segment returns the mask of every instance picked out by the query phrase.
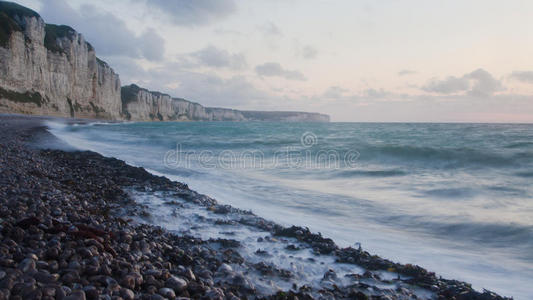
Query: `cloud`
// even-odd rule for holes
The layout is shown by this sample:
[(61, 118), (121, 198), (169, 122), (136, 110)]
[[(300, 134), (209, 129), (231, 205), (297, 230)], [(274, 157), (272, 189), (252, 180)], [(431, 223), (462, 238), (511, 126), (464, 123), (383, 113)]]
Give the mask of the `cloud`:
[(371, 89), (367, 89), (363, 92), (362, 97), (368, 99), (381, 99), (386, 98), (386, 97), (391, 95), (391, 93), (381, 88), (382, 89), (377, 89), (369, 88)]
[(465, 94), (478, 97), (483, 97), (490, 96), (496, 92), (503, 90), (505, 89), (501, 81), (496, 79), (488, 72), (482, 69), (478, 69), (470, 73), (466, 74), (461, 77), (450, 76), (443, 80), (435, 79), (430, 80), (421, 90), (428, 92), (447, 95), (452, 94)]
[(347, 102), (358, 102), (370, 100), (382, 100), (403, 99), (407, 95), (395, 94), (386, 90), (382, 88), (378, 89), (371, 88), (363, 90), (359, 92), (352, 92), (348, 89), (342, 87), (336, 86), (331, 86), (325, 90), (323, 94), (316, 98), (323, 98)]
[(198, 64), (214, 68), (227, 68), (237, 70), (244, 69), (247, 65), (245, 57), (242, 53), (230, 53), (226, 50), (220, 49), (210, 45), (205, 48), (195, 52), (188, 54), (191, 58), (195, 59)]
[(399, 76), (403, 76), (416, 74), (417, 72), (412, 70), (406, 69), (400, 71), (396, 74)]
[(533, 71), (513, 71), (510, 76), (511, 78), (522, 82), (529, 83), (533, 83)]
[(287, 70), (282, 67), (279, 63), (272, 62), (268, 62), (261, 65), (255, 66), (255, 70), (258, 75), (266, 77), (281, 77), (290, 80), (298, 80), (303, 81), (307, 80), (305, 76), (300, 72), (293, 70)]
[(327, 88), (321, 97), (331, 99), (340, 99), (344, 97), (347, 92), (349, 92), (350, 91), (346, 89), (338, 86), (332, 86), (328, 88)]
[(501, 81), (494, 78), (491, 74), (486, 71), (482, 69), (478, 69), (465, 76), (473, 81), (471, 88), (468, 92), (469, 95), (476, 96), (489, 96), (499, 91), (504, 90), (504, 87)]
[(191, 101), (197, 102), (205, 106), (211, 106), (235, 108), (240, 107), (252, 107), (256, 105), (270, 104), (274, 106), (281, 103), (270, 94), (256, 87), (244, 76), (234, 76), (226, 78), (210, 73), (199, 72), (183, 69), (180, 63), (172, 62), (146, 69), (141, 67), (134, 59), (128, 58), (114, 59), (114, 65), (120, 74), (123, 85), (134, 83), (150, 90), (163, 92), (178, 98), (184, 98)]
[(205, 74), (193, 72), (177, 72), (171, 80), (179, 82), (179, 87), (169, 91), (174, 95), (200, 102), (202, 105), (211, 106), (231, 107), (245, 105), (264, 99), (268, 96), (265, 93), (259, 90), (254, 86), (243, 76), (235, 76), (228, 78), (223, 78), (213, 74)]
[(48, 0), (40, 12), (47, 23), (67, 24), (82, 34), (96, 49), (97, 55), (110, 56), (125, 56), (133, 58), (145, 58), (149, 60), (160, 60), (164, 57), (165, 44), (164, 39), (153, 29), (148, 29), (139, 36), (129, 29), (123, 21), (111, 13), (103, 11), (91, 5), (83, 5), (78, 11), (73, 8), (66, 2), (62, 0)]
[(318, 54), (318, 50), (315, 48), (311, 46), (307, 45), (302, 48), (301, 53), (302, 57), (308, 59), (315, 59)]
[(335, 121), (378, 121), (463, 122), (489, 122), (493, 121), (508, 122), (531, 122), (533, 116), (531, 112), (531, 96), (523, 95), (497, 94), (487, 99), (468, 95), (403, 95), (379, 88), (371, 88), (357, 92), (353, 92), (343, 86), (333, 86), (328, 88), (321, 94), (310, 96), (302, 96), (280, 93), (276, 93), (256, 87), (249, 79), (241, 75), (225, 78), (216, 75), (184, 70), (172, 63), (148, 69), (144, 69), (137, 65), (134, 59), (120, 58), (120, 63), (114, 62), (120, 73), (125, 85), (132, 82), (149, 89), (164, 92), (176, 97), (182, 97), (206, 106), (227, 107), (240, 109), (317, 111), (330, 114)]
[(260, 31), (266, 35), (277, 36), (282, 36), (283, 34), (279, 27), (274, 23), (272, 22), (268, 22), (264, 24), (257, 27), (259, 30)]
[(450, 76), (443, 80), (433, 79), (424, 86), (422, 88), (424, 91), (442, 94), (449, 94), (466, 91), (469, 87), (469, 80), (463, 77), (459, 78), (454, 76)]
[(224, 35), (241, 37), (246, 35), (242, 32), (237, 30), (231, 30), (227, 29), (217, 28), (218, 29), (214, 29), (213, 32), (218, 35)]
[[(111, 67), (119, 74), (121, 83), (123, 85), (127, 85), (133, 82), (141, 82), (145, 78), (150, 78), (150, 74), (143, 68), (136, 63), (135, 59), (127, 57), (113, 57)], [(146, 86), (146, 88), (151, 89), (151, 86)]]
[(140, 41), (142, 46), (140, 49), (142, 56), (149, 60), (161, 60), (164, 55), (164, 47), (165, 41), (153, 28), (149, 28), (141, 35), (138, 41)]
[(171, 21), (175, 24), (181, 26), (191, 26), (206, 25), (225, 18), (235, 12), (237, 7), (234, 0), (146, 0), (146, 9), (156, 15), (164, 14)]

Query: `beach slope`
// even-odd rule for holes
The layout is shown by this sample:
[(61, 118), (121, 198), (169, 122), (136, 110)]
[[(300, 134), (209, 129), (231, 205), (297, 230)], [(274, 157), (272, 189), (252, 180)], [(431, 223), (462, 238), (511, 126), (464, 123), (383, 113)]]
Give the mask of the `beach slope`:
[[(86, 151), (72, 151), (48, 132), (45, 123), (51, 118), (14, 115), (0, 115), (0, 299), (173, 299), (180, 297), (211, 299), (262, 298), (281, 299), (310, 299), (317, 298), (358, 299), (409, 299), (422, 298), (445, 299), (506, 299), (488, 291), (477, 292), (468, 283), (443, 279), (418, 266), (398, 264), (355, 248), (339, 248), (332, 240), (300, 227), (284, 227), (233, 207), (218, 204), (214, 199), (191, 190), (184, 184), (151, 174), (142, 168), (130, 166), (122, 161)], [(258, 259), (252, 261), (243, 254), (243, 246), (234, 239), (201, 239), (197, 237), (176, 234), (151, 224), (150, 212), (144, 204), (136, 202), (135, 193), (149, 193), (165, 194), (165, 203), (178, 211), (184, 202), (219, 216), (231, 215), (238, 226), (253, 228), (264, 233), (264, 242), (281, 244), (292, 250), (305, 248), (319, 257), (331, 258), (332, 264), (341, 263), (354, 268), (352, 273), (336, 274), (333, 268), (321, 275), (318, 281), (298, 281), (298, 269), (272, 263), (261, 255), (268, 257), (268, 253), (257, 251)], [(290, 287), (277, 290), (275, 282), (292, 282)], [(68, 122), (77, 120), (59, 120)]]

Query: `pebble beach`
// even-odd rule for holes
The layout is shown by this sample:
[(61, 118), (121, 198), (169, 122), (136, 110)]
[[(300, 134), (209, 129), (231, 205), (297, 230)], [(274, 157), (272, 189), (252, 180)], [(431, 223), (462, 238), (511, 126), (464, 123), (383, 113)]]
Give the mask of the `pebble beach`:
[[(250, 212), (219, 203), (214, 199), (191, 190), (186, 184), (151, 174), (142, 168), (131, 166), (120, 160), (103, 156), (93, 152), (68, 149), (48, 131), (45, 122), (51, 118), (16, 115), (1, 115), (0, 123), (0, 299), (271, 299), (508, 299), (488, 291), (475, 291), (468, 283), (442, 278), (420, 266), (396, 263), (356, 247), (341, 248), (331, 239), (297, 226), (285, 227), (257, 216)], [(140, 193), (162, 193), (169, 206), (184, 202), (220, 216), (231, 215), (238, 225), (256, 229), (266, 233), (261, 243), (282, 243), (288, 249), (307, 249), (317, 255), (332, 257), (336, 262), (351, 265), (364, 271), (337, 275), (333, 269), (324, 273), (318, 285), (305, 282), (293, 282), (291, 288), (283, 290), (267, 290), (260, 288), (258, 281), (288, 281), (294, 277), (289, 267), (265, 262), (251, 262), (242, 255), (240, 242), (231, 238), (206, 240), (195, 236), (181, 235), (154, 225), (150, 209), (136, 200), (132, 191)], [(258, 249), (257, 255), (265, 254)], [(392, 276), (383, 276), (384, 272)]]

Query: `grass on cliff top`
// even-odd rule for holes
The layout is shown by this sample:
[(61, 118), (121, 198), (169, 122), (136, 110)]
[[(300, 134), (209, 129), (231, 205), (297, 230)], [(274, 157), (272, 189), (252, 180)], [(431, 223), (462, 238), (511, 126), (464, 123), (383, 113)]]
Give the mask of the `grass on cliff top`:
[[(97, 63), (105, 67), (109, 67), (109, 65), (104, 61), (97, 57), (96, 58)], [(91, 45), (89, 44), (88, 44), (89, 46)]]
[(16, 3), (5, 1), (0, 1), (0, 12), (4, 13), (8, 16), (12, 18), (17, 18), (14, 16), (25, 17), (40, 17), (40, 15), (36, 12), (28, 8), (23, 6)]
[[(36, 12), (28, 8), (12, 2), (2, 1), (0, 0), (0, 46), (6, 48), (9, 46), (9, 39), (12, 33), (16, 31), (24, 31), (24, 26), (23, 17), (33, 17), (40, 18), (40, 15)], [(66, 25), (45, 24), (45, 37), (44, 44), (47, 49), (54, 52), (64, 53), (64, 49), (62, 49), (56, 39), (66, 37), (72, 40), (76, 33), (74, 29)], [(89, 51), (94, 51), (94, 47), (90, 43), (86, 42)], [(108, 65), (104, 62), (99, 60), (99, 64)]]
[(16, 31), (23, 31), (22, 24), (22, 17), (41, 17), (36, 12), (30, 9), (20, 5), (12, 2), (0, 1), (0, 46), (6, 48), (7, 48), (11, 34)]
[(9, 39), (12, 33), (16, 31), (22, 31), (21, 27), (11, 18), (4, 12), (0, 10), (0, 46), (6, 48), (9, 44)]
[(130, 102), (135, 101), (135, 97), (138, 92), (140, 91), (144, 91), (158, 97), (165, 96), (167, 96), (173, 100), (177, 100), (184, 101), (194, 104), (199, 104), (182, 98), (175, 98), (171, 96), (168, 94), (156, 91), (151, 91), (147, 89), (137, 86), (139, 85), (133, 84), (129, 84), (131, 85), (123, 86), (121, 88), (121, 94), (122, 102), (126, 104)]
[[(33, 17), (40, 18), (40, 15), (34, 11), (28, 8), (12, 2), (0, 1), (0, 46), (7, 47), (9, 42), (9, 38), (14, 31), (23, 31), (24, 24), (22, 18), (25, 17)], [(44, 44), (47, 49), (55, 52), (64, 53), (64, 51), (57, 42), (57, 39), (66, 37), (72, 40), (72, 39), (76, 32), (74, 29), (66, 25), (45, 24), (45, 35)], [(89, 43), (89, 49), (94, 49)]]
[(141, 89), (140, 87), (134, 84), (130, 85), (121, 87), (121, 98), (123, 106), (124, 108), (126, 104), (135, 101), (135, 99), (137, 94)]
[(123, 86), (121, 88), (121, 97), (123, 104), (127, 104), (127, 103), (135, 101), (135, 98), (139, 91), (144, 91), (158, 97), (165, 96), (171, 97), (170, 95), (163, 93), (155, 91), (150, 91), (144, 88), (142, 88), (135, 84), (129, 84), (131, 85)]
[[(156, 93), (160, 95), (164, 95), (163, 94), (156, 92), (152, 92), (140, 87), (135, 84), (129, 84), (131, 85), (121, 87), (121, 95), (122, 109), (124, 117), (128, 120), (132, 119), (131, 118), (131, 114), (128, 112), (127, 108), (127, 104), (136, 100), (136, 97), (140, 90), (145, 91), (151, 93)], [(159, 119), (160, 121), (164, 120), (162, 115), (158, 113), (157, 115), (151, 114), (149, 115), (152, 120)]]
[(54, 52), (64, 53), (64, 49), (62, 49), (57, 40), (60, 38), (68, 37), (71, 41), (76, 32), (74, 29), (66, 25), (45, 24), (45, 35), (44, 44), (47, 49)]

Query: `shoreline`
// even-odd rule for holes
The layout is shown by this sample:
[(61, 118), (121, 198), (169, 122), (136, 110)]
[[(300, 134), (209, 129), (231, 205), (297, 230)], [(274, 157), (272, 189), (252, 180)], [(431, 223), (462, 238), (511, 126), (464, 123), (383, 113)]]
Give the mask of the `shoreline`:
[[(0, 271), (0, 298), (17, 295), (22, 298), (37, 296), (53, 300), (63, 294), (71, 294), (68, 299), (97, 299), (101, 295), (120, 296), (125, 299), (158, 299), (179, 296), (195, 298), (218, 299), (252, 297), (258, 292), (249, 278), (252, 272), (264, 273), (264, 277), (292, 276), (282, 269), (266, 264), (257, 266), (246, 261), (240, 254), (238, 243), (231, 239), (210, 241), (201, 240), (196, 237), (180, 236), (149, 224), (150, 211), (136, 201), (126, 190), (167, 192), (168, 196), (191, 203), (220, 215), (234, 214), (241, 217), (241, 226), (251, 226), (270, 233), (272, 238), (298, 242), (317, 254), (333, 256), (337, 261), (365, 268), (363, 274), (353, 274), (348, 285), (343, 285), (335, 273), (327, 272), (322, 279), (330, 284), (318, 289), (301, 282), (296, 288), (272, 295), (258, 295), (277, 299), (310, 298), (325, 297), (366, 299), (375, 295), (393, 299), (411, 299), (419, 287), (440, 299), (505, 299), (490, 292), (477, 292), (464, 282), (443, 279), (418, 266), (398, 264), (371, 254), (361, 249), (347, 248), (341, 249), (332, 240), (300, 227), (284, 227), (256, 216), (250, 212), (219, 204), (215, 200), (191, 190), (184, 184), (151, 174), (142, 168), (133, 167), (117, 159), (104, 157), (94, 152), (82, 151), (43, 150), (32, 146), (37, 141), (47, 140), (51, 144), (60, 142), (47, 131), (43, 121), (58, 120), (53, 117), (38, 117), (18, 115), (0, 115), (2, 157), (1, 212), (2, 265), (5, 271)], [(396, 279), (381, 279), (375, 271), (384, 270), (397, 275)], [(234, 271), (231, 264), (244, 266), (245, 272)], [(94, 121), (61, 119), (73, 123)], [(398, 288), (379, 288), (380, 285), (393, 285)], [(135, 219), (147, 220), (143, 224)]]

